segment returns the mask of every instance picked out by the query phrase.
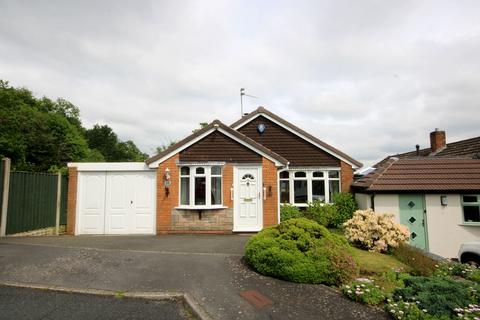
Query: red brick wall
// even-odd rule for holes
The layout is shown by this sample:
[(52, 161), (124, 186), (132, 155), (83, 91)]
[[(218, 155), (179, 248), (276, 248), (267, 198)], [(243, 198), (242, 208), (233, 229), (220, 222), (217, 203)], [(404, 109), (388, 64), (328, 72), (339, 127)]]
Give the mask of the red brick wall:
[(341, 191), (344, 192), (350, 192), (351, 190), (351, 186), (353, 182), (353, 175), (354, 175), (353, 171), (352, 166), (342, 161), (341, 162)]
[(76, 211), (77, 189), (78, 173), (76, 167), (70, 167), (69, 170), (68, 191), (67, 204), (67, 225), (66, 234), (73, 235), (75, 234), (75, 225)]
[[(173, 208), (179, 205), (179, 168), (176, 162), (179, 158), (178, 153), (160, 164), (157, 170), (157, 201), (156, 205), (157, 215), (156, 219), (157, 233), (159, 234), (168, 232), (171, 228), (171, 213)], [(164, 177), (166, 168), (170, 169), (170, 178), (171, 184), (169, 189), (169, 193), (167, 196), (164, 184)]]
[(222, 171), (223, 177), (223, 205), (233, 209), (233, 201), (231, 195), (231, 189), (233, 186), (233, 166), (229, 164), (226, 164), (223, 168), (223, 173)]
[(263, 157), (262, 162), (262, 167), (263, 185), (266, 189), (266, 198), (263, 202), (263, 227), (267, 227), (272, 226), (278, 224), (278, 201), (277, 178), (277, 169), (272, 161), (271, 161)]

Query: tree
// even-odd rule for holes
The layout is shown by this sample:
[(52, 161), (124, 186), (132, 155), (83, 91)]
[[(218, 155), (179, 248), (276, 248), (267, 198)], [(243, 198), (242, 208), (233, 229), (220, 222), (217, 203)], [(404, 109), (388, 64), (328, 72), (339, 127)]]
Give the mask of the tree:
[(199, 124), (200, 128), (192, 130), (192, 133), (194, 133), (204, 128), (209, 125), (207, 122), (200, 122)]
[(144, 161), (148, 158), (148, 154), (144, 153), (141, 152), (134, 143), (133, 141), (129, 140), (128, 140), (124, 142), (119, 142), (116, 147), (116, 154), (115, 161)]
[(100, 125), (96, 124), (93, 128), (86, 130), (85, 134), (87, 138), (89, 148), (97, 150), (101, 153), (106, 161), (118, 162), (125, 161), (143, 161), (148, 158), (148, 155), (140, 151), (133, 141), (129, 140), (124, 142), (120, 141), (114, 131), (107, 125)]
[(171, 141), (166, 144), (162, 144), (161, 146), (157, 146), (156, 149), (156, 153), (160, 153), (164, 151), (170, 147), (177, 143), (177, 141), (173, 140)]
[(90, 129), (86, 129), (85, 135), (87, 139), (89, 148), (98, 150), (103, 156), (106, 161), (115, 161), (116, 155), (115, 153), (118, 142), (118, 137), (108, 125), (102, 125), (96, 124)]
[(148, 156), (139, 150), (132, 140), (121, 142), (114, 131), (107, 125), (96, 125), (91, 129), (87, 130), (82, 126), (79, 108), (68, 101), (61, 98), (54, 101), (46, 97), (36, 98), (27, 88), (12, 88), (7, 81), (0, 80), (0, 156), (12, 158), (12, 169), (17, 170), (36, 171), (57, 170), (65, 168), (67, 162), (87, 161), (91, 162), (106, 161), (144, 161)]
[(87, 144), (82, 134), (76, 126), (72, 124), (62, 115), (55, 110), (55, 103), (46, 97), (39, 99), (35, 98), (31, 92), (24, 88), (13, 88), (5, 81), (0, 81), (0, 155), (12, 158), (12, 166), (14, 170), (44, 171), (53, 166), (63, 167), (70, 161), (81, 161), (88, 152)]

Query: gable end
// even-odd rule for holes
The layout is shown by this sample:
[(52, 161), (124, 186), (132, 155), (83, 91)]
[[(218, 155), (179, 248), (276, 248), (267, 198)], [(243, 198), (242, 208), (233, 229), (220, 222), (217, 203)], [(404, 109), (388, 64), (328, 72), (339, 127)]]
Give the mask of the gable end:
[[(298, 136), (262, 115), (260, 115), (255, 118), (238, 129), (238, 131), (285, 158), (289, 161), (291, 166), (340, 166), (340, 160), (337, 158)], [(265, 124), (265, 132), (259, 133), (257, 129), (259, 124)]]
[(218, 131), (217, 130), (196, 143), (181, 151), (179, 157), (179, 161), (221, 161), (237, 163), (260, 163), (262, 158), (259, 154), (241, 144), (226, 136)]

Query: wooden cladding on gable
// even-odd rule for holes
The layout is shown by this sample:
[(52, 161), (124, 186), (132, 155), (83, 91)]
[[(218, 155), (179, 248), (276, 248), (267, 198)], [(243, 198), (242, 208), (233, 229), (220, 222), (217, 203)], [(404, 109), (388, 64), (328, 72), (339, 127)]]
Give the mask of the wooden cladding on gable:
[(215, 131), (206, 137), (180, 152), (180, 161), (222, 161), (234, 163), (262, 163), (262, 157), (258, 154), (250, 149), (219, 132)]
[[(340, 160), (278, 125), (263, 116), (259, 116), (239, 129), (238, 131), (280, 155), (290, 161), (290, 166), (340, 166)], [(266, 127), (264, 132), (261, 135), (257, 130), (258, 124), (264, 124)]]

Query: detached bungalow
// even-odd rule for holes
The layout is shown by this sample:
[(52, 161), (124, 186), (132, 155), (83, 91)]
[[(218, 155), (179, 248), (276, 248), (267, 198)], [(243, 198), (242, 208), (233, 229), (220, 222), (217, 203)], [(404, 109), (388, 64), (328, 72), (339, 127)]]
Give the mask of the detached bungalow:
[(363, 165), (347, 155), (265, 109), (261, 107), (229, 126), (217, 120), (143, 163), (69, 163), (68, 234), (130, 234), (255, 232), (279, 222), (280, 203), (289, 203), (301, 207), (316, 199), (329, 202), (333, 193), (350, 190), (353, 179), (353, 171)]
[(431, 148), (421, 149), (417, 146), (417, 150), (388, 157), (376, 165), (376, 170), (356, 181), (353, 186), (360, 209), (372, 208), (379, 213), (389, 212), (395, 215), (397, 221), (407, 226), (411, 233), (411, 244), (441, 256), (449, 258), (456, 257), (461, 244), (465, 242), (480, 239), (480, 137), (455, 142), (446, 144), (445, 132), (437, 129), (430, 134)]

